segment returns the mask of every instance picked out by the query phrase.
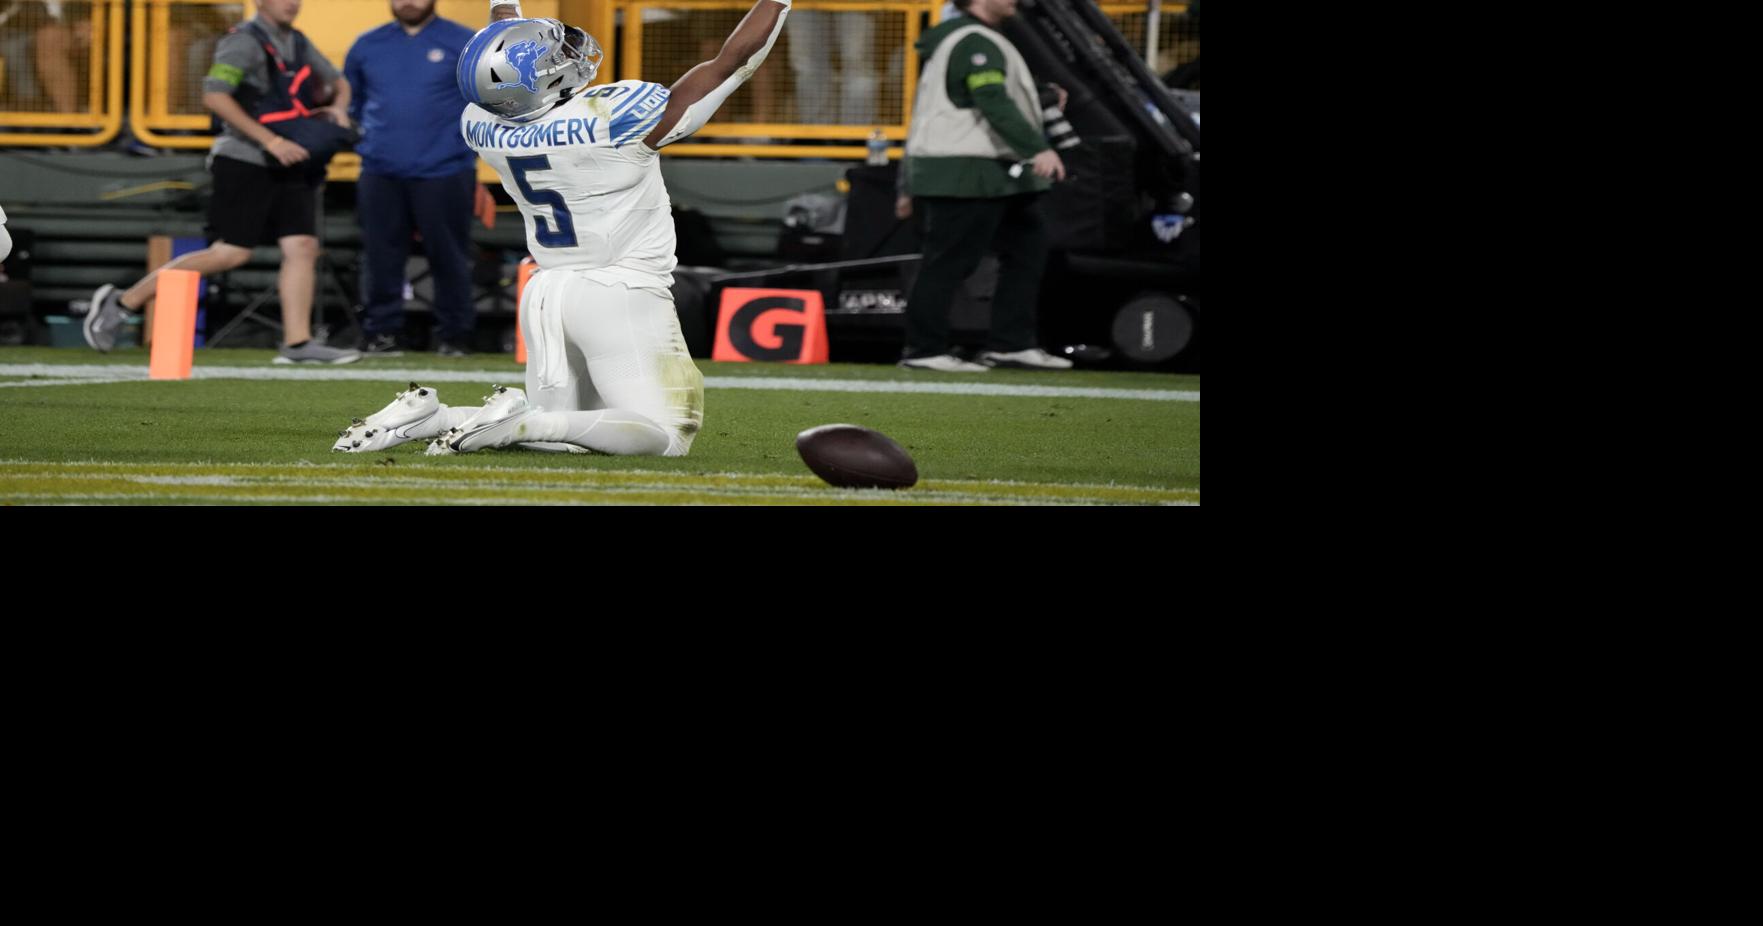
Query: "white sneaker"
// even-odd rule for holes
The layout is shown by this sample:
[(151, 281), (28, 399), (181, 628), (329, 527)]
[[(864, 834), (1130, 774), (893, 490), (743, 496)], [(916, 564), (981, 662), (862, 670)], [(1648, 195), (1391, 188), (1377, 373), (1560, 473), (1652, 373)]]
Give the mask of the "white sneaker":
[(107, 284), (97, 288), (92, 297), (88, 311), (82, 322), (82, 333), (89, 346), (101, 352), (107, 352), (114, 348), (118, 333), (125, 323), (128, 312), (120, 303), (121, 290), (112, 285)]
[(901, 368), (931, 370), (942, 372), (985, 372), (989, 367), (963, 360), (951, 354), (943, 354), (930, 357), (902, 359), (898, 364)]
[(1072, 361), (1052, 356), (1038, 347), (1012, 352), (983, 351), (978, 355), (977, 360), (988, 367), (1051, 370), (1064, 370), (1073, 368)]
[(332, 450), (344, 452), (373, 452), (402, 444), (416, 439), (409, 433), (434, 416), (439, 409), (438, 392), (434, 389), (411, 382), (408, 390), (398, 393), (390, 404), (365, 419), (355, 418), (350, 427), (342, 430)]
[(488, 447), (500, 446), (501, 439), (515, 430), (522, 419), (536, 410), (528, 403), (523, 390), (511, 387), (493, 386), (492, 395), (484, 397), (486, 405), (459, 426), (452, 428), (430, 443), (425, 454), (438, 456), (469, 452)]

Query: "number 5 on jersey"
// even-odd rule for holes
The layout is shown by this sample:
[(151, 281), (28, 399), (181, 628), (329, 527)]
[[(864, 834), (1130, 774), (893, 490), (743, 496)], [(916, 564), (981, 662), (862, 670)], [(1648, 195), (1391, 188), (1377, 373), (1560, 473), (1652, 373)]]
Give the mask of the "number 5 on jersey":
[(552, 169), (547, 155), (522, 157), (510, 157), (507, 162), (515, 182), (529, 205), (534, 207), (547, 206), (552, 212), (552, 220), (549, 224), (544, 217), (534, 216), (535, 238), (540, 246), (551, 248), (569, 248), (578, 245), (571, 215), (562, 194), (554, 190), (536, 190), (528, 183), (527, 174), (547, 171)]

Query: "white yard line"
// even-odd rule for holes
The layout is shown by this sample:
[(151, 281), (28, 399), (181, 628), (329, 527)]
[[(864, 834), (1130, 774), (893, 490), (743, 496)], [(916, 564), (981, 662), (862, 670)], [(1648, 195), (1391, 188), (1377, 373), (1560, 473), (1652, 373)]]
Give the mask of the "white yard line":
[[(804, 392), (901, 393), (1015, 397), (1120, 399), (1129, 400), (1200, 402), (1200, 391), (1013, 385), (979, 382), (967, 383), (777, 377), (706, 377), (707, 389), (744, 389)], [(409, 382), (429, 383), (450, 382), (521, 385), (525, 375), (519, 370), (490, 371), (401, 369), (350, 365), (334, 366), (194, 367), (191, 378), (209, 380)], [(4, 383), (0, 386), (68, 385), (148, 380), (147, 368), (115, 365), (0, 364), (0, 376), (34, 376), (56, 381)]]

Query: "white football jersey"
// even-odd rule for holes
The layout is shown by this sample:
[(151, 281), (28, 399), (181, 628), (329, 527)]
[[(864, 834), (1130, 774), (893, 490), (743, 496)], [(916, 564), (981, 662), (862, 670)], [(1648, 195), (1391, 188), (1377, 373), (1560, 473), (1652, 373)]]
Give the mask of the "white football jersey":
[(463, 110), (461, 128), (468, 145), (496, 169), (506, 191), (518, 205), (526, 224), (529, 249), (542, 269), (569, 268), (595, 271), (591, 276), (609, 283), (669, 287), (676, 262), (674, 226), (657, 154), (642, 142), (664, 114), (669, 92), (665, 86), (647, 81), (629, 80), (589, 88), (530, 123), (506, 121), (472, 103)]

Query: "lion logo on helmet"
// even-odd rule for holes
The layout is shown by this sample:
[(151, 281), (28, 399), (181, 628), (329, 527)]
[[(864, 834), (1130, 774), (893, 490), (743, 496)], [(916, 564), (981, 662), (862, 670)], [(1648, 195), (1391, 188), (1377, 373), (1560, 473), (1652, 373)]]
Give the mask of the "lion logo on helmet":
[(549, 51), (549, 47), (533, 40), (525, 40), (514, 44), (507, 49), (505, 57), (518, 73), (519, 80), (495, 84), (493, 89), (506, 89), (520, 86), (531, 92), (537, 92), (537, 62)]

